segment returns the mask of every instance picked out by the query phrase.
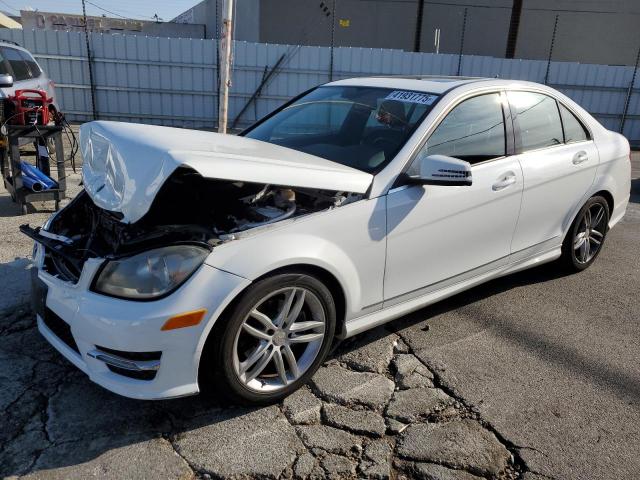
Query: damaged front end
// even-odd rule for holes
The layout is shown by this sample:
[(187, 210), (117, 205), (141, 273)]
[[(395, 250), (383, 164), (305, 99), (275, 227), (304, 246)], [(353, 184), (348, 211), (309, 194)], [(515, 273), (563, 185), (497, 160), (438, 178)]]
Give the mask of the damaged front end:
[(86, 261), (93, 258), (105, 260), (93, 280), (91, 289), (107, 295), (144, 300), (167, 295), (185, 281), (204, 261), (207, 255), (218, 245), (279, 222), (293, 221), (300, 216), (333, 208), (362, 198), (371, 183), (372, 175), (323, 159), (252, 139), (172, 128), (111, 122), (91, 122), (81, 127), (82, 173), (85, 190), (39, 229), (24, 225), (19, 229), (43, 247), (42, 270), (66, 282), (77, 283)]
[[(78, 282), (85, 261), (90, 258), (102, 258), (108, 260), (107, 265), (118, 265), (119, 261), (172, 246), (180, 246), (185, 252), (176, 261), (182, 263), (201, 262), (216, 245), (239, 238), (246, 232), (312, 213), (333, 208), (359, 199), (361, 195), (293, 187), (281, 187), (259, 184), (208, 179), (188, 168), (178, 168), (167, 180), (157, 194), (148, 212), (139, 220), (133, 223), (122, 223), (122, 214), (105, 210), (95, 204), (86, 191), (82, 192), (50, 221), (45, 229), (22, 225), (20, 230), (44, 247), (43, 268), (46, 272), (65, 281)], [(105, 274), (127, 276), (127, 270), (135, 270), (135, 265), (118, 272), (108, 272), (109, 267), (103, 268), (94, 285), (98, 291), (114, 296), (130, 298), (132, 293), (141, 298), (153, 298), (155, 290), (167, 289), (168, 279), (161, 285), (154, 285), (153, 279), (137, 280), (139, 284), (113, 288), (100, 280)], [(180, 284), (193, 270), (189, 268), (177, 272), (167, 274), (179, 275)], [(167, 259), (151, 258), (147, 255), (142, 259), (146, 262), (166, 263)], [(160, 277), (163, 273), (164, 265), (156, 266)], [(131, 288), (138, 292), (128, 292)]]

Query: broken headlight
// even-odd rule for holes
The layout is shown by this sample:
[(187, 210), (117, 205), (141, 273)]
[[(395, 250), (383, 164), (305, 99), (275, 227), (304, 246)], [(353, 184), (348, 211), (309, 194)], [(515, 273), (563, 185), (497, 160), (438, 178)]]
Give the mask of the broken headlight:
[(194, 245), (174, 245), (146, 251), (126, 258), (107, 261), (98, 274), (93, 286), (94, 291), (112, 296), (130, 299), (145, 300), (157, 298), (170, 293), (181, 285), (202, 264), (209, 253), (209, 249)]

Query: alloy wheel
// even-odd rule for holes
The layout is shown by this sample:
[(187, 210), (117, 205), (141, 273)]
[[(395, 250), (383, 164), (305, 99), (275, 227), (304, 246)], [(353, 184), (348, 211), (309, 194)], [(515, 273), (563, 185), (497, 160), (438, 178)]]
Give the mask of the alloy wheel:
[(236, 334), (233, 349), (233, 368), (238, 378), (248, 389), (258, 392), (273, 392), (284, 388), (294, 382), (309, 369), (317, 357), (325, 338), (326, 316), (320, 299), (310, 289), (299, 287), (286, 287), (271, 293), (257, 302), (246, 316)]
[(576, 230), (573, 242), (573, 246), (575, 257), (578, 263), (585, 264), (592, 260), (600, 249), (606, 233), (606, 211), (604, 206), (599, 203), (594, 203), (585, 210)]

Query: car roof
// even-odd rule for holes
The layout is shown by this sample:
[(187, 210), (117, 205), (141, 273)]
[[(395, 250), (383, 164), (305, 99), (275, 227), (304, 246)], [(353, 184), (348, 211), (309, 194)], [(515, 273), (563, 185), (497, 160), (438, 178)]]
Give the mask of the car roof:
[(502, 88), (522, 86), (540, 85), (524, 81), (491, 78), (475, 77), (437, 76), (422, 75), (420, 76), (375, 76), (351, 78), (332, 82), (325, 85), (338, 86), (364, 86), (401, 89), (425, 92), (441, 95), (455, 88), (473, 83), (483, 87), (489, 87), (493, 86)]
[(13, 48), (19, 49), (28, 52), (28, 50), (20, 45), (16, 42), (9, 40), (0, 39), (0, 46), (7, 46)]

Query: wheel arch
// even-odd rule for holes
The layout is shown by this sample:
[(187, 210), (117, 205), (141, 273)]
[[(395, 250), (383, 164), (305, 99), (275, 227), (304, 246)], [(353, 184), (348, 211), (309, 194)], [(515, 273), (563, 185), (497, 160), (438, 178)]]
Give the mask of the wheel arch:
[[(327, 269), (315, 264), (307, 263), (294, 263), (289, 265), (277, 267), (263, 274), (256, 278), (244, 288), (238, 292), (222, 311), (218, 317), (218, 319), (224, 318), (235, 306), (250, 286), (263, 279), (279, 274), (296, 272), (297, 273), (305, 273), (315, 277), (326, 285), (333, 297), (336, 309), (336, 336), (343, 334), (346, 320), (346, 292), (344, 287), (335, 275)], [(216, 324), (219, 323), (216, 319)]]
[(608, 209), (609, 207), (609, 212), (610, 216), (613, 212), (614, 208), (614, 198), (612, 194), (612, 193), (607, 190), (599, 190), (591, 195), (589, 198), (591, 198), (597, 196), (602, 196), (607, 201)]
[(308, 263), (298, 263), (276, 268), (267, 272), (256, 278), (250, 283), (236, 293), (223, 309), (217, 317), (213, 325), (208, 331), (197, 362), (198, 378), (198, 384), (202, 386), (201, 381), (202, 369), (201, 371), (202, 360), (208, 353), (210, 346), (210, 339), (215, 338), (224, 325), (225, 320), (241, 299), (249, 287), (258, 281), (276, 275), (286, 273), (305, 273), (314, 277), (323, 282), (330, 292), (333, 298), (336, 310), (336, 326), (334, 340), (343, 336), (346, 330), (346, 293), (343, 286), (335, 275), (328, 270), (320, 266)]
[(346, 294), (343, 286), (335, 275), (328, 270), (320, 266), (312, 264), (299, 263), (286, 266), (275, 269), (259, 277), (256, 281), (264, 278), (283, 273), (289, 273), (293, 272), (300, 273), (306, 273), (317, 278), (328, 288), (333, 298), (336, 310), (336, 338), (341, 336), (345, 333), (346, 311)]
[(565, 218), (563, 230), (563, 240), (568, 235), (572, 225), (584, 205), (592, 198), (596, 196), (601, 196), (606, 200), (609, 210), (610, 218), (613, 213), (615, 205), (614, 195), (607, 189), (601, 186), (598, 188), (594, 188), (593, 191), (585, 195), (580, 203), (576, 205), (574, 210), (570, 212), (568, 216)]

